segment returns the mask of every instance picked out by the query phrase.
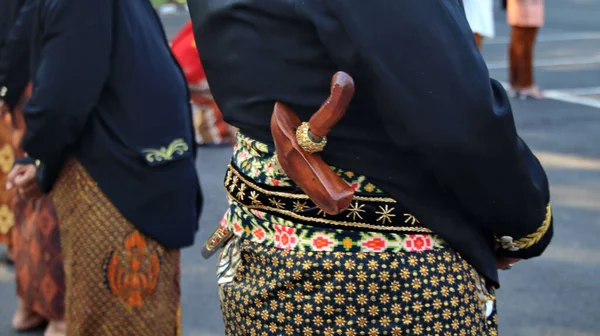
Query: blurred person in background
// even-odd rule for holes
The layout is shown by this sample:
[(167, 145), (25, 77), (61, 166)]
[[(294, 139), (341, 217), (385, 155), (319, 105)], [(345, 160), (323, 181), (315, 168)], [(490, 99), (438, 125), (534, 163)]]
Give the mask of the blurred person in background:
[[(12, 232), (18, 303), (12, 323), (14, 329), (24, 331), (40, 327), (47, 323), (44, 336), (58, 336), (65, 335), (64, 310), (65, 281), (60, 244), (59, 227), (55, 210), (49, 196), (34, 200), (26, 200), (14, 190), (7, 190), (3, 188), (1, 193), (3, 200), (9, 200), (14, 206), (12, 214), (15, 223)], [(15, 157), (18, 161), (26, 156), (19, 146), (25, 129), (22, 112), (24, 102), (29, 93), (26, 87), (30, 79), (29, 63), (31, 50), (30, 45), (37, 0), (3, 0), (10, 2), (12, 6), (9, 11), (3, 11), (0, 15), (10, 23), (10, 28), (7, 33), (5, 43), (0, 53), (0, 102), (5, 123), (2, 130), (2, 139), (9, 142), (4, 144), (0, 165), (4, 174), (10, 171)], [(0, 211), (9, 211), (3, 203)], [(5, 131), (11, 136), (6, 137)]]
[(70, 336), (98, 336), (119, 335), (138, 336), (177, 335), (181, 333), (180, 249), (193, 244), (198, 227), (201, 197), (195, 165), (196, 150), (188, 91), (183, 73), (174, 59), (157, 13), (148, 0), (33, 0), (36, 4), (31, 43), (32, 94), (22, 111), (26, 127), (21, 146), (29, 157), (15, 164), (8, 178), (8, 187), (16, 189), (25, 199), (40, 200), (45, 193), (51, 195), (60, 223), (60, 235), (66, 282), (66, 334)]
[(469, 24), (473, 32), (477, 47), (481, 52), (484, 38), (492, 38), (495, 36), (495, 32), (493, 10), (493, 0), (463, 0), (466, 16)]
[[(9, 112), (12, 109), (8, 107), (7, 98), (8, 90), (5, 85), (0, 84), (0, 112), (2, 116), (0, 119), (0, 157), (1, 161), (0, 170), (0, 184), (5, 184), (7, 176), (14, 161), (14, 155), (11, 143), (11, 124)], [(0, 188), (0, 244), (6, 245), (6, 249), (0, 258), (0, 262), (10, 265), (13, 265), (13, 254), (12, 231), (14, 224), (14, 216), (12, 202), (14, 193)], [(0, 55), (2, 55), (6, 39), (16, 18), (15, 14), (23, 1), (9, 0), (0, 0)], [(21, 98), (18, 94), (17, 100)], [(17, 104), (13, 102), (12, 105)]]
[(511, 40), (509, 48), (509, 80), (511, 93), (523, 99), (530, 97), (536, 99), (543, 98), (543, 93), (537, 85), (535, 85), (533, 64), (534, 54), (534, 49), (536, 38), (539, 28), (543, 26), (544, 22), (544, 0), (507, 0), (507, 21), (511, 28)]
[(212, 145), (231, 144), (234, 140), (236, 128), (226, 123), (216, 103), (211, 94), (204, 70), (201, 63), (194, 38), (192, 23), (189, 21), (172, 40), (171, 45), (173, 53), (183, 70), (190, 90), (194, 121), (196, 140), (199, 145)]
[[(8, 266), (14, 265), (14, 243), (12, 236), (15, 220), (14, 215), (13, 202), (14, 192), (8, 191), (0, 187), (0, 244), (7, 246), (0, 258), (0, 262)], [(12, 121), (8, 113), (5, 108), (2, 114), (2, 118), (0, 118), (0, 186), (5, 185), (6, 179), (14, 161), (14, 154), (12, 146), (12, 130), (11, 125)]]

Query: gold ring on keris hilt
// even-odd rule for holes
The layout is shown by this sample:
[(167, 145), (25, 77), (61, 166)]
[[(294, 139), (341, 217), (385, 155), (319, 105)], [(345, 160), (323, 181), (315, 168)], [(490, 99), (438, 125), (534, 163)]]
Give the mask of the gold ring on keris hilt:
[(296, 131), (296, 136), (298, 143), (302, 149), (311, 154), (317, 153), (323, 151), (327, 143), (327, 137), (322, 137), (318, 142), (313, 140), (312, 137), (314, 137), (310, 132), (310, 128), (308, 122), (303, 122)]

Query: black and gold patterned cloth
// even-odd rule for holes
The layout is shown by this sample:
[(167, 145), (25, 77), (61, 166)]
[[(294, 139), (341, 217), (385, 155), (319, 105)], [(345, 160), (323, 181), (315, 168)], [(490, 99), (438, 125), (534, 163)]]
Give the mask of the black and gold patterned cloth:
[[(304, 207), (288, 207), (286, 195), (295, 185), (278, 169), (273, 148), (239, 134), (231, 165), (234, 169), (226, 180), (231, 205), (221, 224), (236, 235), (223, 248), (219, 257), (217, 274), (226, 334), (230, 336), (253, 335), (463, 335), (489, 336), (497, 335), (497, 321), (494, 292), (474, 269), (434, 233), (420, 230), (420, 224), (414, 216), (405, 216), (408, 220), (377, 221), (377, 217), (351, 209), (337, 216), (337, 221), (351, 223), (347, 225), (325, 225), (323, 215)], [(376, 212), (382, 204), (368, 201), (369, 197), (388, 198), (386, 194), (363, 177), (349, 172), (338, 172)], [(393, 200), (389, 200), (386, 214), (405, 214)], [(355, 223), (369, 224), (373, 226), (351, 226)]]
[(220, 260), (220, 268), (230, 258), (239, 260), (234, 278), (220, 285), (226, 334), (231, 336), (254, 335), (428, 335), (497, 335), (497, 319), (493, 297), (472, 267), (451, 250), (435, 250), (419, 252), (390, 253), (362, 252), (355, 253), (290, 251), (264, 245), (235, 237), (224, 250), (231, 253)]

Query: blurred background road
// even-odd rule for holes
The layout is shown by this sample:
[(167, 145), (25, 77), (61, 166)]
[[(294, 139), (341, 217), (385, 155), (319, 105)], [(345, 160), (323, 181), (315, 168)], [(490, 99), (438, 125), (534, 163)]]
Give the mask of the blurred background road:
[[(547, 167), (551, 183), (556, 229), (554, 242), (544, 257), (517, 265), (509, 272), (502, 272), (502, 287), (498, 294), (502, 336), (600, 336), (600, 173), (600, 0), (548, 0), (546, 4), (546, 25), (540, 32), (535, 57), (537, 82), (551, 99), (538, 100), (512, 101), (519, 131)], [(222, 325), (214, 276), (215, 259), (204, 261), (200, 255), (200, 246), (218, 223), (226, 205), (222, 183), (225, 167), (231, 153), (229, 147), (205, 147), (200, 150), (198, 166), (206, 199), (206, 204), (196, 245), (184, 251), (182, 276), (183, 292), (183, 336), (223, 336)], [(507, 81), (507, 47), (509, 32), (503, 11), (496, 9), (497, 38), (484, 41), (484, 53), (492, 77)], [(16, 302), (13, 269), (0, 266), (0, 335), (18, 335), (10, 330), (10, 323)], [(178, 14), (162, 17), (169, 36), (173, 36), (188, 18), (184, 11)], [(42, 336), (42, 331), (19, 335)]]

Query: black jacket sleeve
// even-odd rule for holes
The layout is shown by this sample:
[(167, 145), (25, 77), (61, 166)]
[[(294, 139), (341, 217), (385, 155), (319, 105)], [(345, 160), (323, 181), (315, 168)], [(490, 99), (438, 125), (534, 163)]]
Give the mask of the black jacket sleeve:
[(9, 6), (8, 0), (0, 0), (0, 52), (1, 54), (5, 41), (7, 34), (8, 36), (9, 27), (7, 14)]
[(21, 7), (14, 23), (9, 29), (6, 36), (3, 47), (0, 53), (0, 99), (4, 101), (11, 111), (19, 103), (25, 88), (30, 80), (30, 70), (29, 72), (32, 32), (38, 0), (27, 0)]
[[(85, 125), (96, 106), (109, 74), (112, 39), (112, 1), (80, 0), (46, 0), (40, 10), (40, 19), (42, 23), (40, 54), (35, 66), (33, 76), (34, 85), (32, 95), (23, 112), (27, 128), (22, 144), (24, 150), (28, 155), (42, 161), (41, 171), (47, 174), (57, 174), (69, 149), (80, 137)], [(52, 186), (41, 186), (44, 191), (49, 191)]]
[(474, 43), (460, 0), (405, 1), (317, 0), (313, 1), (296, 1), (297, 11), (313, 22), (331, 57), (341, 69), (356, 77), (363, 86), (356, 90), (369, 90), (376, 104), (373, 109), (382, 120), (386, 131), (397, 146), (410, 147), (420, 155), (423, 166), (432, 171), (439, 183), (477, 223), (495, 234), (502, 254), (523, 258), (537, 256), (546, 248), (552, 235), (548, 180), (543, 168), (516, 131), (511, 106), (505, 91), (497, 81), (490, 79), (486, 66)]

